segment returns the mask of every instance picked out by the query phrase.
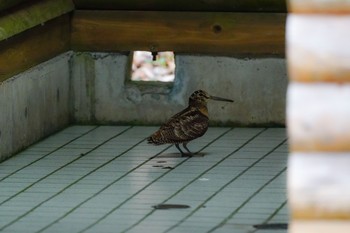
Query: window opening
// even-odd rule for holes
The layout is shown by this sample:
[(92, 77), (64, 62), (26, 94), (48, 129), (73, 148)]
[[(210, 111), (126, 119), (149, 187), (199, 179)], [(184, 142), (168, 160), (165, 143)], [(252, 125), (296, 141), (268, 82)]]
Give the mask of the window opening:
[(133, 56), (131, 78), (132, 81), (152, 81), (169, 82), (173, 82), (175, 77), (175, 64), (174, 53), (170, 51), (153, 53), (146, 51), (133, 51)]

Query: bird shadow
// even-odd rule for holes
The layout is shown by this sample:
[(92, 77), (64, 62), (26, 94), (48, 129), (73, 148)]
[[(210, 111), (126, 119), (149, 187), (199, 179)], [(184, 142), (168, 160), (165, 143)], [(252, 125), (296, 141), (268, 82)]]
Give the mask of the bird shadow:
[(204, 152), (196, 152), (198, 153), (194, 153), (192, 156), (188, 155), (182, 156), (181, 153), (165, 153), (152, 157), (153, 158), (157, 158), (155, 157), (160, 158), (188, 158), (203, 157), (208, 154)]

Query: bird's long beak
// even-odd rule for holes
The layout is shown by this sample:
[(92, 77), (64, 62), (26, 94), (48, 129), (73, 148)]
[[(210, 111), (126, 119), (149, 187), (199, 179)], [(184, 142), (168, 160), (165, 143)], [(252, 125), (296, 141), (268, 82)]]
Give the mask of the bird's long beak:
[(210, 96), (210, 99), (218, 101), (235, 102), (233, 100), (220, 97), (212, 96)]

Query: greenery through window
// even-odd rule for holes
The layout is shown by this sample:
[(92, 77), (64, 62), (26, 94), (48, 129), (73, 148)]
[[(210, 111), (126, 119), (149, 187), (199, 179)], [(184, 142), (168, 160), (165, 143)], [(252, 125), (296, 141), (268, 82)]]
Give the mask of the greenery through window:
[(135, 51), (133, 54), (132, 70), (131, 79), (133, 81), (154, 81), (169, 82), (173, 82), (175, 77), (175, 61), (173, 52), (160, 52), (152, 54), (151, 52), (143, 51)]

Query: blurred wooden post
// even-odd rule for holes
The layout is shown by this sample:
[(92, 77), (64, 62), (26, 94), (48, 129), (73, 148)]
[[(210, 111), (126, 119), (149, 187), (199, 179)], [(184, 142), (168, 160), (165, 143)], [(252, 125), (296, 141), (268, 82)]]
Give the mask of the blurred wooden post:
[(339, 1), (331, 0), (290, 0), (286, 35), (288, 66), (290, 81), (287, 97), (287, 120), (290, 143), (290, 150), (288, 180), (288, 191), (291, 216), (290, 233), (330, 232), (345, 233), (350, 232), (350, 0)]

